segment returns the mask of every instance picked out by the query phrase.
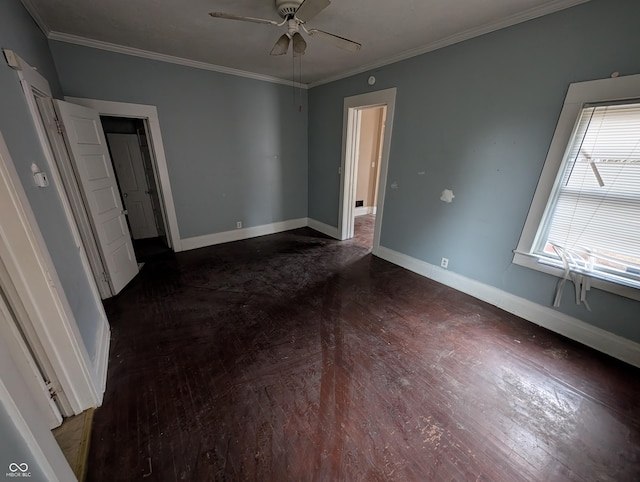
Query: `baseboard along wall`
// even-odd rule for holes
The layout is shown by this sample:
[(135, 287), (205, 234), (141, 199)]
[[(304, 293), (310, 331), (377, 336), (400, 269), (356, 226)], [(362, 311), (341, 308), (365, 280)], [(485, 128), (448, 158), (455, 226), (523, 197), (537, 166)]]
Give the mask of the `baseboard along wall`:
[(486, 302), (531, 322), (635, 366), (640, 368), (640, 344), (584, 322), (578, 319), (491, 286), (387, 248), (381, 245), (375, 254), (385, 260)]
[(235, 241), (277, 233), (307, 226), (307, 218), (296, 219), (279, 222), (257, 226), (238, 229), (183, 239), (181, 241), (182, 250), (189, 250)]
[[(619, 336), (570, 316), (499, 289), (492, 286), (472, 279), (382, 246), (373, 254), (385, 260), (498, 307), (510, 313), (635, 366), (640, 367), (640, 344)], [(331, 226), (311, 218), (300, 218), (291, 220), (184, 239), (181, 240), (183, 250), (195, 249), (208, 246), (281, 232), (307, 226), (334, 239), (338, 239), (338, 227)]]
[(355, 216), (365, 215), (372, 214), (376, 214), (377, 209), (376, 206), (362, 206), (360, 207), (356, 207), (354, 213)]

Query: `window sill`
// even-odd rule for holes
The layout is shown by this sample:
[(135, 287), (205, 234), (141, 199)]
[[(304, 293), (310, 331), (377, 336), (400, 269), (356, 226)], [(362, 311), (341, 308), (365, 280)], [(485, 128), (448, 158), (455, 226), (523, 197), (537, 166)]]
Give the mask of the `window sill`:
[[(631, 286), (637, 284), (632, 281), (625, 280), (623, 284), (605, 278), (605, 276), (598, 273), (591, 273), (587, 275), (592, 278), (591, 286), (595, 288), (635, 300), (640, 301), (640, 284), (637, 286)], [(546, 262), (542, 262), (537, 256), (517, 251), (514, 251), (513, 263), (525, 267), (546, 273), (555, 276), (559, 278), (563, 278), (565, 274), (564, 268)]]

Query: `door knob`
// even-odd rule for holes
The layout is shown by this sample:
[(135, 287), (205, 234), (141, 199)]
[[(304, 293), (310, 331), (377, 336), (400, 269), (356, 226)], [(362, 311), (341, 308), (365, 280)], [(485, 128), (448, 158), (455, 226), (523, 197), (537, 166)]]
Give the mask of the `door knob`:
[(124, 198), (128, 197), (128, 194), (127, 193), (123, 193), (123, 197), (126, 197)]

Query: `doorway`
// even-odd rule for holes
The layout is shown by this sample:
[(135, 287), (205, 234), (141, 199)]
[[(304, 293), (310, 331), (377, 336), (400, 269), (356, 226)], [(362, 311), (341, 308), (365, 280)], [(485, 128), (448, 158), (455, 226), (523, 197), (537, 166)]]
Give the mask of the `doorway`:
[(148, 129), (144, 119), (136, 118), (108, 116), (100, 116), (102, 126), (105, 133), (124, 207), (128, 211), (127, 220), (137, 260), (143, 262), (152, 257), (170, 252), (162, 210), (162, 204), (156, 187), (157, 183), (147, 136)]
[(157, 108), (150, 105), (126, 103), (74, 97), (64, 97), (67, 101), (93, 109), (102, 117), (110, 117), (139, 120), (143, 121), (144, 131), (144, 140), (147, 146), (155, 184), (151, 187), (158, 205), (162, 219), (162, 226), (164, 230), (164, 240), (171, 250), (177, 252), (182, 251), (182, 246), (173, 199), (172, 191), (164, 149)]
[(356, 197), (354, 213), (354, 234), (370, 247), (372, 247), (377, 205), (379, 178), (387, 106), (377, 106), (361, 109), (359, 113), (360, 117), (360, 127), (358, 137), (358, 147), (356, 167), (356, 173), (354, 177)]
[[(100, 164), (100, 170), (105, 172), (104, 176), (94, 177), (95, 165), (88, 169), (76, 169), (66, 155), (67, 148), (73, 151), (71, 140), (66, 138), (61, 145), (53, 149), (56, 154), (53, 162), (59, 166), (66, 195), (71, 203), (72, 219), (79, 229), (83, 244), (88, 255), (91, 274), (99, 287), (101, 299), (106, 299), (118, 293), (138, 271), (139, 267), (126, 209), (123, 200), (102, 124), (101, 116), (132, 119), (136, 128), (141, 129), (137, 134), (137, 142), (144, 145), (145, 149), (140, 148), (140, 154), (147, 157), (152, 176), (142, 175), (152, 186), (144, 190), (154, 194), (161, 222), (156, 224), (154, 216), (150, 216), (151, 222), (161, 229), (162, 237), (158, 234), (159, 244), (154, 249), (179, 251), (181, 245), (158, 119), (157, 110), (154, 106), (121, 103), (78, 98), (66, 98), (67, 102), (49, 99), (38, 101), (39, 112), (37, 116), (42, 118), (46, 126), (45, 133), (51, 145), (59, 141), (57, 133), (63, 136), (70, 131), (63, 126), (59, 129), (59, 123), (64, 124), (66, 120), (56, 118), (52, 108), (77, 111), (77, 117), (85, 117), (98, 126), (91, 129), (81, 129), (83, 133), (95, 132), (100, 144), (104, 146), (106, 156), (99, 158), (107, 161)], [(86, 181), (96, 178), (100, 182), (107, 179), (115, 184), (108, 192), (108, 199), (110, 206), (114, 207), (120, 221), (110, 223), (111, 234), (104, 229), (96, 230), (95, 213), (90, 212), (94, 203), (87, 203), (87, 199), (99, 199), (91, 193), (86, 194)], [(105, 252), (105, 233), (110, 240), (117, 234), (127, 238), (126, 249), (122, 249), (114, 254)], [(76, 177), (84, 172), (86, 180)], [(110, 249), (115, 243), (106, 243)], [(42, 111), (50, 111), (48, 116)]]
[[(393, 122), (395, 106), (396, 88), (383, 90), (344, 98), (343, 123), (343, 151), (341, 170), (340, 207), (338, 229), (339, 239), (344, 240), (354, 237), (356, 215), (372, 216), (370, 222), (373, 226), (372, 251), (376, 255), (380, 244), (380, 237)], [(362, 206), (356, 206), (356, 201), (362, 201)], [(362, 160), (362, 167), (358, 166)]]

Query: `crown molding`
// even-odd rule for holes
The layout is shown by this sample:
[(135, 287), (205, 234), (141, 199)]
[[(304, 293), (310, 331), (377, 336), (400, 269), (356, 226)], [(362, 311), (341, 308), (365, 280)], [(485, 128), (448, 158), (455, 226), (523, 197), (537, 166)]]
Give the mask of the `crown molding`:
[(417, 48), (408, 50), (397, 55), (338, 74), (319, 81), (309, 83), (307, 88), (312, 88), (385, 66), (449, 46), (476, 37), (534, 19), (590, 1), (591, 0), (555, 0), (551, 2), (487, 24), (464, 31)]
[(34, 20), (40, 29), (47, 38), (50, 34), (50, 30), (39, 13), (38, 9), (34, 6), (33, 0), (20, 0), (24, 7)]
[(188, 59), (87, 38), (50, 30), (40, 15), (32, 0), (21, 0), (23, 5), (43, 32), (49, 39), (128, 55), (232, 75), (247, 78), (305, 89), (316, 87), (388, 65), (433, 51), (476, 37), (585, 3), (590, 0), (554, 0), (545, 4), (487, 24), (464, 31), (417, 48), (408, 50), (396, 55), (308, 84), (301, 83), (266, 75)]
[(48, 35), (48, 39), (63, 42), (128, 55), (169, 63), (205, 70), (262, 81), (290, 86), (294, 86), (303, 89), (308, 89), (308, 85), (288, 80), (270, 76), (212, 64), (159, 53), (101, 41), (55, 31), (51, 31)]

